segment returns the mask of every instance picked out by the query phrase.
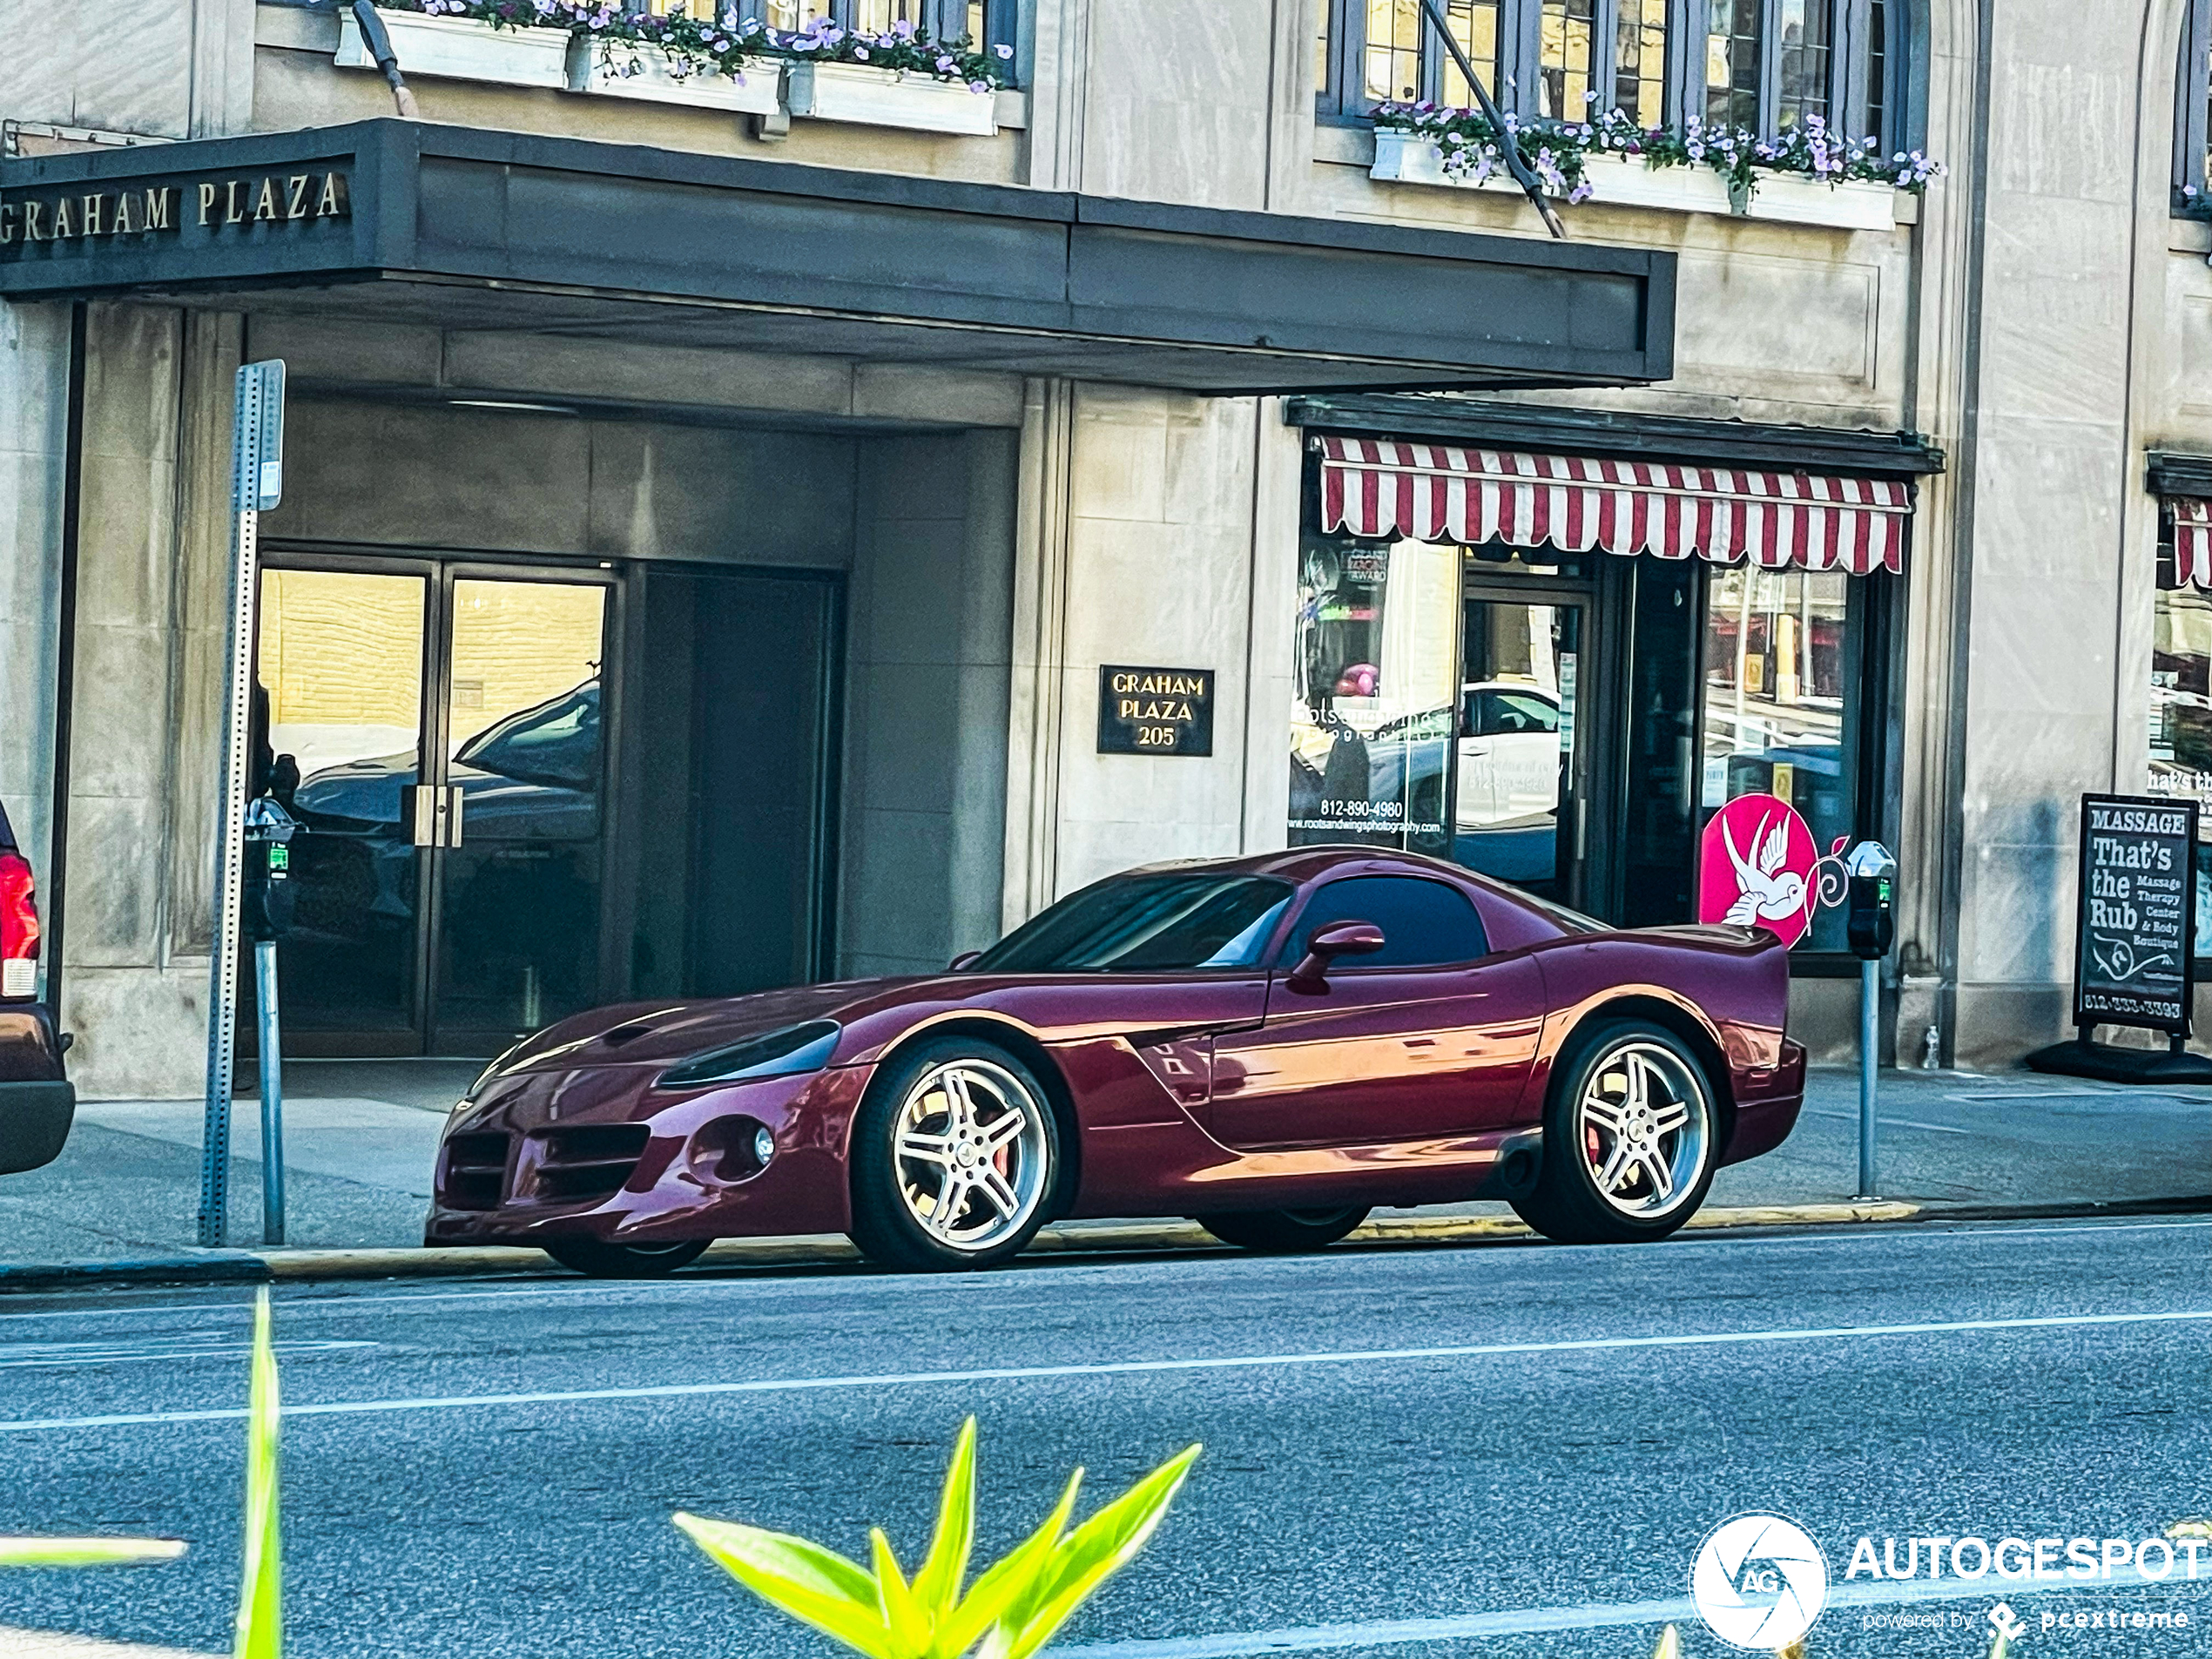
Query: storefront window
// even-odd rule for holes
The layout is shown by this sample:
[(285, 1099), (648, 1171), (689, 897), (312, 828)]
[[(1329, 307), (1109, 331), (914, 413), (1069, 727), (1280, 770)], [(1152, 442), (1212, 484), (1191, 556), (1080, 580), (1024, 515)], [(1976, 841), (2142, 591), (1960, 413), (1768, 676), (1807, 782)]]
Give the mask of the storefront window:
[[(2157, 595), (2149, 709), (2149, 791), (2154, 794), (2197, 799), (2212, 817), (2212, 598), (2192, 586), (2162, 590)], [(2212, 952), (2212, 847), (2199, 846), (2197, 861), (2195, 932), (2199, 957)]]
[[(1839, 838), (1854, 837), (1858, 748), (1848, 610), (1851, 577), (1840, 573), (1776, 572), (1741, 565), (1713, 571), (1708, 587), (1704, 655), (1703, 806), (1707, 816), (1737, 796), (1765, 792), (1789, 801), (1806, 820), (1823, 853)], [(1820, 911), (1805, 948), (1821, 951), (1844, 948), (1841, 909)]]
[(1456, 548), (1406, 541), (1387, 546), (1312, 542), (1301, 561), (1295, 649), (1289, 840), (1292, 845), (1358, 842), (1444, 855), (1448, 852), (1447, 785), (1455, 722), (1455, 641), (1461, 556)]

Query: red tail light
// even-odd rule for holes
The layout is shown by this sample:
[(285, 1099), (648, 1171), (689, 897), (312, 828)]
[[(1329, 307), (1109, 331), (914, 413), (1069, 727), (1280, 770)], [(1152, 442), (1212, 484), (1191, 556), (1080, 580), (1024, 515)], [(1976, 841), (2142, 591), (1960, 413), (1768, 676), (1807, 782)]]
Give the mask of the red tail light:
[(18, 852), (0, 853), (0, 998), (28, 998), (35, 994), (37, 965), (41, 934), (30, 864)]

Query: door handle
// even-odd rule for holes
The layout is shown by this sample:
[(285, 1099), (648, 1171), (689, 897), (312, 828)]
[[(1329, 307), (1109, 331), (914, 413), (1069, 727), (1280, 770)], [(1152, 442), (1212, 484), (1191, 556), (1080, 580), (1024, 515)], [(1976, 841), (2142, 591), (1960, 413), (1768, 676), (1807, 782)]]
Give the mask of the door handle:
[(442, 792), (425, 786), (411, 785), (406, 786), (402, 813), (410, 827), (412, 845), (419, 848), (427, 848), (439, 844), (439, 808)]
[(443, 809), (446, 822), (444, 845), (450, 849), (462, 846), (465, 798), (462, 786), (455, 786), (442, 792), (447, 798)]

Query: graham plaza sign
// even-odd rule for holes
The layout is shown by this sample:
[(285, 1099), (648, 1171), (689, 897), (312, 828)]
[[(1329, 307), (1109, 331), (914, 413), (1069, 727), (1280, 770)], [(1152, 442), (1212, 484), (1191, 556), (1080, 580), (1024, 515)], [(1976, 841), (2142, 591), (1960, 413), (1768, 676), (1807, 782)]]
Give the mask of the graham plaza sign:
[(351, 182), (343, 170), (325, 170), (151, 184), (119, 190), (60, 190), (12, 192), (0, 199), (0, 247), (177, 234), (188, 222), (198, 229), (350, 218)]

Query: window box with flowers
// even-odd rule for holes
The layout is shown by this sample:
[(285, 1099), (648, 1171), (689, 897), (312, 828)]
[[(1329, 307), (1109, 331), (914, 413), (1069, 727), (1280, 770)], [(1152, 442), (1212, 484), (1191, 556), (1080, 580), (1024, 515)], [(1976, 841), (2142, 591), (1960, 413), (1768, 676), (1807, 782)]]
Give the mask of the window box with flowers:
[[(1942, 169), (1918, 152), (1885, 156), (1872, 141), (1847, 142), (1830, 132), (1817, 116), (1772, 139), (1760, 139), (1744, 129), (1708, 128), (1694, 121), (1681, 128), (1641, 129), (1617, 110), (1585, 123), (1506, 118), (1507, 134), (1551, 193), (1573, 202), (1589, 200), (1668, 210), (1722, 213), (1852, 230), (1887, 230), (1897, 222), (1897, 192), (1919, 193)], [(1453, 187), (1517, 190), (1503, 161), (1502, 138), (1480, 111), (1391, 101), (1375, 110), (1376, 150), (1370, 176), (1382, 180)]]
[[(903, 18), (880, 32), (848, 29), (820, 17), (789, 30), (732, 14), (693, 18), (679, 5), (663, 12), (625, 10), (619, 0), (387, 0), (380, 5), (403, 71), (772, 115), (782, 113), (932, 132), (988, 135), (997, 132), (997, 92), (1008, 84), (1013, 48), (1002, 43), (979, 49), (963, 37), (940, 40)], [(347, 13), (337, 62), (373, 68)]]
[[(568, 84), (570, 30), (567, 26), (499, 25), (470, 15), (447, 15), (431, 5), (381, 6), (376, 8), (407, 74), (526, 87), (558, 88)], [(337, 67), (375, 69), (350, 7), (340, 12), (341, 38), (334, 61)], [(518, 4), (515, 12), (536, 17), (535, 7)]]

